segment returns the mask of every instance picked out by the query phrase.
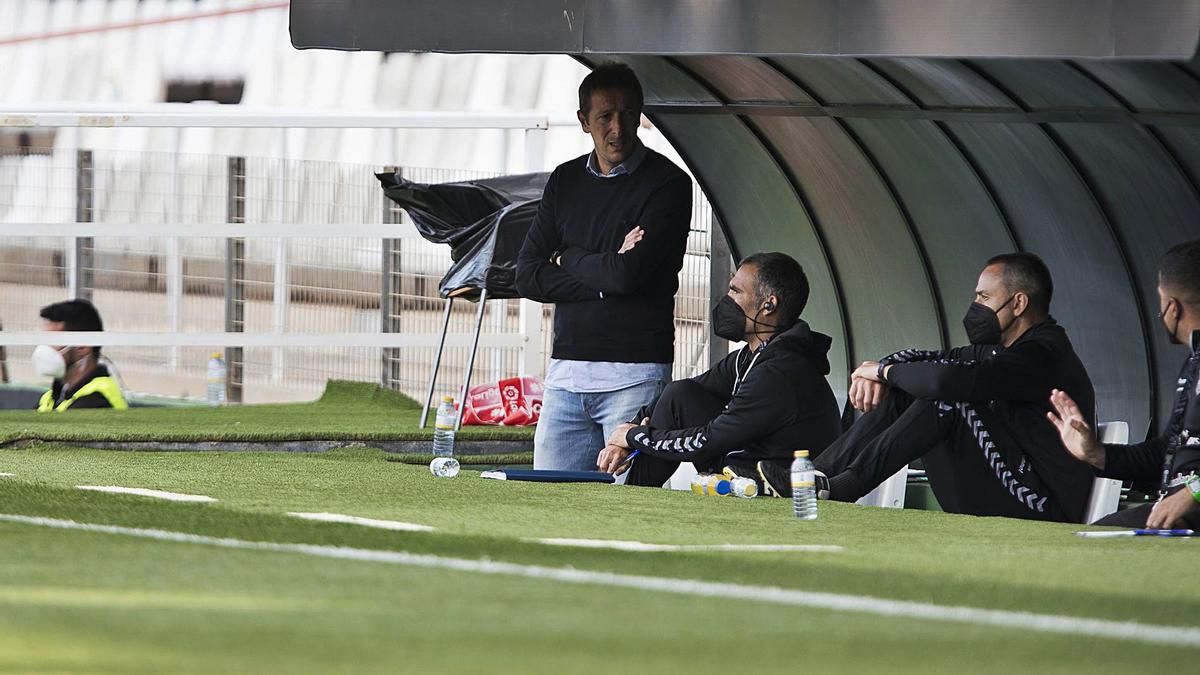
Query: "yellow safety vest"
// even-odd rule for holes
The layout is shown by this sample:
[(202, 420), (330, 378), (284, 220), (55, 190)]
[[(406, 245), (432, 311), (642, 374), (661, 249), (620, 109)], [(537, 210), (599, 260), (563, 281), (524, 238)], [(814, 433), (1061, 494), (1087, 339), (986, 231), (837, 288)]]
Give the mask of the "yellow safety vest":
[(129, 407), (123, 396), (119, 386), (113, 378), (108, 376), (95, 377), (82, 387), (70, 398), (55, 406), (53, 390), (49, 390), (42, 395), (37, 410), (39, 412), (63, 412), (70, 408), (76, 400), (94, 393), (100, 393), (109, 403), (114, 410), (123, 410)]

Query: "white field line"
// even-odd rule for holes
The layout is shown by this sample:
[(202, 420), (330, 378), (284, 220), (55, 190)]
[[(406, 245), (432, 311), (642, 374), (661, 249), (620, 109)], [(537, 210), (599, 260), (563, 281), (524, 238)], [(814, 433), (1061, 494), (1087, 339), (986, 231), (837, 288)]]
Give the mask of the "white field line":
[(76, 489), (109, 493), (128, 494), (182, 502), (214, 502), (218, 500), (208, 496), (177, 493), (150, 489), (113, 486), (93, 486), (77, 485)]
[(829, 545), (786, 545), (764, 544), (735, 544), (689, 545), (657, 544), (637, 541), (564, 538), (541, 538), (539, 539), (524, 539), (528, 542), (549, 545), (645, 552), (691, 552), (714, 551), (749, 552), (840, 552), (844, 550), (843, 546)]
[(374, 519), (349, 515), (323, 512), (316, 513), (289, 512), (287, 515), (308, 520), (339, 523), (353, 524), (389, 530), (431, 532), (436, 530), (432, 526), (397, 521)]
[(0, 477), (13, 477), (15, 474), (10, 473), (0, 472)]
[(434, 555), (328, 546), (251, 541), (203, 536), (179, 532), (82, 523), (66, 520), (16, 515), (0, 514), (0, 521), (228, 548), (293, 553), (336, 559), (387, 563), (427, 568), (501, 575), (694, 596), (731, 599), (887, 616), (992, 626), (1049, 633), (1111, 638), (1141, 642), (1200, 648), (1200, 627), (1172, 626), (934, 604), (770, 587), (624, 574), (444, 557)]

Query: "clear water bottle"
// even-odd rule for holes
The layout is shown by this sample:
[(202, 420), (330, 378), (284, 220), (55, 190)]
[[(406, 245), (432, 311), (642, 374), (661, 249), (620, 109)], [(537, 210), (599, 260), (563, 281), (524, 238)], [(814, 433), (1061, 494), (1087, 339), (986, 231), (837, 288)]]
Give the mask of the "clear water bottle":
[(211, 406), (225, 405), (226, 397), (227, 368), (220, 352), (214, 352), (208, 361), (206, 370), (207, 392), (207, 403)]
[(794, 517), (803, 520), (815, 520), (817, 516), (817, 496), (815, 482), (815, 468), (809, 457), (809, 452), (806, 450), (794, 451), (794, 458), (791, 468), (791, 481)]
[(722, 475), (710, 473), (699, 473), (691, 480), (691, 488), (694, 493), (706, 496), (720, 496), (729, 495), (731, 488), (730, 481)]
[(738, 476), (730, 479), (730, 485), (731, 487), (730, 494), (740, 498), (749, 499), (757, 498), (759, 492), (758, 485), (753, 479)]
[(457, 475), (460, 467), (459, 463), (453, 456), (455, 429), (454, 429), (457, 416), (453, 397), (445, 396), (437, 409), (434, 434), (433, 453), (435, 457), (429, 467), (434, 476), (451, 478)]

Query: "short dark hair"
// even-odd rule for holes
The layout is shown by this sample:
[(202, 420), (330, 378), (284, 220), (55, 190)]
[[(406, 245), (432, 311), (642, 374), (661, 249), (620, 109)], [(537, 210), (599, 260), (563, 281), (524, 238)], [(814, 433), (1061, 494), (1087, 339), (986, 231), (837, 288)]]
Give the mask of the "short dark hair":
[(781, 252), (765, 252), (749, 255), (739, 263), (739, 267), (749, 264), (755, 265), (756, 287), (756, 300), (760, 302), (769, 296), (774, 295), (779, 303), (776, 309), (781, 319), (778, 325), (782, 328), (791, 326), (798, 320), (807, 303), (809, 295), (809, 283), (802, 267), (793, 257)]
[(1200, 239), (1176, 244), (1163, 255), (1159, 268), (1159, 282), (1168, 293), (1191, 307), (1200, 307)]
[(1004, 265), (1001, 277), (1003, 285), (1012, 293), (1021, 292), (1028, 296), (1030, 307), (1043, 314), (1049, 314), (1050, 306), (1053, 294), (1053, 282), (1049, 269), (1039, 256), (1030, 252), (1017, 252), (997, 255), (987, 261), (988, 266), (999, 264)]
[[(99, 313), (91, 302), (83, 299), (76, 299), (56, 303), (43, 307), (40, 311), (41, 318), (50, 321), (62, 323), (65, 331), (103, 331), (103, 325)], [(100, 347), (93, 347), (95, 353), (99, 355)]]
[(579, 111), (586, 117), (590, 112), (593, 93), (597, 91), (614, 90), (619, 90), (634, 94), (639, 112), (644, 106), (644, 96), (641, 84), (633, 70), (625, 64), (613, 62), (607, 62), (598, 66), (584, 78), (579, 87)]

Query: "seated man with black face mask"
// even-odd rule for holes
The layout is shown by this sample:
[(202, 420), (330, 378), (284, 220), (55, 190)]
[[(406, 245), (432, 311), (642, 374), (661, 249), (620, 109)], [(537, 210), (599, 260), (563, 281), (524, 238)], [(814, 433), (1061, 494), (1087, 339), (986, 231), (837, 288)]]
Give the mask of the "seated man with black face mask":
[[(979, 278), (972, 305), (963, 322), (972, 345), (943, 351), (903, 350), (877, 361), (864, 362), (852, 375), (849, 403), (866, 413), (816, 459), (818, 497), (855, 502), (912, 460), (922, 457), (933, 492), (946, 512), (1078, 522), (1083, 519), (1093, 479), (1090, 469), (1063, 449), (1055, 430), (1045, 422), (1051, 389), (1070, 391), (1088, 412), (1094, 410), (1094, 389), (1065, 332), (1049, 315), (1053, 286), (1047, 266), (1033, 253), (1012, 253), (991, 258)], [(767, 481), (777, 492), (790, 496), (789, 477), (781, 471)]]
[(1113, 513), (1098, 520), (1095, 524), (1139, 528), (1188, 528), (1200, 531), (1200, 416), (1200, 240), (1180, 244), (1170, 249), (1159, 264), (1158, 289), (1161, 322), (1172, 344), (1188, 345), (1189, 351), (1175, 385), (1172, 413), (1162, 434), (1141, 443), (1129, 445), (1101, 444), (1093, 431), (1093, 426), (1067, 391), (1054, 391), (1050, 399), (1056, 411), (1048, 416), (1058, 430), (1063, 444), (1073, 455), (1092, 466), (1098, 475), (1127, 481), (1152, 482), (1158, 485), (1159, 497), (1156, 502)]
[[(107, 368), (99, 363), (100, 346), (56, 346), (38, 345), (32, 355), (35, 371), (41, 375), (54, 378), (50, 390), (44, 393), (37, 408), (38, 412), (62, 412), (69, 409), (90, 408), (111, 408), (121, 410), (128, 407), (118, 384), (109, 374)], [(53, 304), (42, 308), (40, 312), (46, 331), (103, 331), (100, 314), (91, 303), (85, 300), (78, 299)]]
[(836, 437), (840, 427), (836, 400), (825, 378), (831, 369), (826, 356), (832, 339), (814, 331), (799, 317), (808, 299), (809, 287), (802, 268), (794, 259), (782, 253), (760, 253), (742, 260), (725, 296), (712, 312), (712, 325), (717, 336), (748, 344), (699, 376), (670, 383), (658, 398), (642, 408), (632, 422), (618, 426), (600, 453), (597, 464), (602, 471), (618, 474), (625, 472), (628, 458), (635, 449), (640, 452), (630, 463), (627, 485), (662, 486), (682, 462), (692, 462), (700, 472), (717, 471), (728, 465), (738, 475), (753, 477), (758, 460), (789, 462), (795, 449), (821, 450)]

